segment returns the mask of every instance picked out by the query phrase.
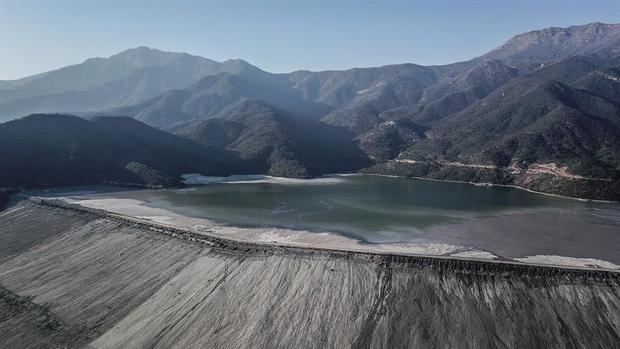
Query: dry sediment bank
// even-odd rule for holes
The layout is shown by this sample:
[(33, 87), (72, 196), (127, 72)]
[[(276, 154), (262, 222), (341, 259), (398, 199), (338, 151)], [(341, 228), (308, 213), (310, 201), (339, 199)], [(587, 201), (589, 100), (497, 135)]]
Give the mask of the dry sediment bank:
[(0, 315), (0, 342), (12, 347), (174, 347), (501, 347), (561, 347), (566, 346), (612, 347), (620, 345), (620, 274), (613, 272), (478, 261), (323, 250), (242, 242), (203, 235), (97, 211), (45, 201), (23, 203), (0, 214)]

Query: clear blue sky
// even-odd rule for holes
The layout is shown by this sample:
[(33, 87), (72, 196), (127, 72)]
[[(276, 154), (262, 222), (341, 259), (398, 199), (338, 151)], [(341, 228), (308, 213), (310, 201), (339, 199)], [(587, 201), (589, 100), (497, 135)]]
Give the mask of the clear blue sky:
[(0, 0), (0, 79), (13, 79), (80, 62), (90, 57), (105, 57), (129, 48), (144, 45), (165, 50), (186, 52), (218, 60), (241, 58), (271, 72), (286, 72), (298, 69), (318, 70), (370, 66), (404, 62), (423, 64), (442, 64), (468, 59), (496, 47), (515, 34), (550, 26), (567, 26), (597, 21), (611, 23), (620, 22), (620, 0), (503, 0), (365, 1), (305, 1), (295, 0), (281, 1), (259, 0), (254, 1), (66, 0)]

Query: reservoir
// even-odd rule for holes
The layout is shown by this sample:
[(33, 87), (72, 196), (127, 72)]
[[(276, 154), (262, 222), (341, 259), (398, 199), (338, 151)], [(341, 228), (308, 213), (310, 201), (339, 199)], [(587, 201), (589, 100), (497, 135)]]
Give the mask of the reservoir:
[[(620, 244), (620, 204), (589, 202), (532, 193), (514, 188), (431, 181), (406, 178), (355, 175), (357, 176), (333, 176), (307, 180), (288, 179), (259, 176), (243, 176), (220, 178), (192, 176), (186, 182), (196, 184), (187, 188), (167, 190), (124, 190), (95, 194), (100, 198), (117, 198), (141, 200), (145, 205), (168, 210), (182, 215), (213, 220), (227, 225), (245, 227), (273, 227), (303, 230), (315, 233), (336, 233), (367, 244), (434, 243), (447, 244), (489, 252), (497, 256), (509, 258), (521, 258), (529, 256), (561, 256), (577, 258), (594, 258), (620, 265), (620, 255), (616, 249)], [(65, 193), (61, 195), (85, 195), (79, 192)]]

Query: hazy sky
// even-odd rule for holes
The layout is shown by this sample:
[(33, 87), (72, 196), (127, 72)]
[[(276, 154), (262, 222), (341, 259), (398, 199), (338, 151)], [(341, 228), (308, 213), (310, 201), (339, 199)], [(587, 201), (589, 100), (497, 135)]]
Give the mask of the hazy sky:
[(410, 62), (421, 64), (442, 64), (473, 58), (501, 44), (516, 33), (552, 26), (565, 26), (596, 21), (611, 23), (620, 22), (620, 0), (503, 0), (363, 1), (300, 1), (296, 0), (280, 1), (258, 0), (254, 1), (108, 0), (0, 0), (0, 79), (13, 79), (80, 62), (90, 57), (106, 57), (126, 49), (143, 45), (170, 51), (182, 51), (217, 60), (240, 58), (271, 72), (286, 72), (298, 69), (320, 70), (382, 65), (391, 63)]

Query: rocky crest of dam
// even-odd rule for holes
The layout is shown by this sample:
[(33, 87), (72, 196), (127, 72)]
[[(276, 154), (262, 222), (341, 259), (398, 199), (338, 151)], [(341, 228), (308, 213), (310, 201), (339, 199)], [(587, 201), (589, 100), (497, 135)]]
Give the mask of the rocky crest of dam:
[(0, 213), (0, 346), (10, 348), (44, 347), (49, 348), (79, 347), (102, 348), (148, 347), (153, 348), (279, 348), (283, 347), (370, 348), (439, 347), (480, 348), (525, 348), (568, 347), (608, 348), (620, 346), (620, 273), (600, 270), (587, 270), (427, 257), (386, 255), (247, 243), (211, 237), (52, 201), (28, 200)]

